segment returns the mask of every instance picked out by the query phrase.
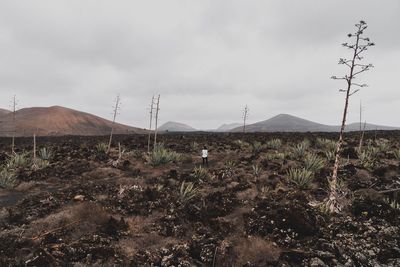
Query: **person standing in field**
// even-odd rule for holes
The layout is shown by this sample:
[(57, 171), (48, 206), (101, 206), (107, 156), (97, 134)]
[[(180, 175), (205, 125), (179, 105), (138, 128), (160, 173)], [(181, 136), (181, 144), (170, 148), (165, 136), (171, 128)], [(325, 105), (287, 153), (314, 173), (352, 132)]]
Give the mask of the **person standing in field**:
[(204, 146), (202, 150), (202, 164), (203, 166), (207, 166), (208, 168), (208, 151), (206, 146)]

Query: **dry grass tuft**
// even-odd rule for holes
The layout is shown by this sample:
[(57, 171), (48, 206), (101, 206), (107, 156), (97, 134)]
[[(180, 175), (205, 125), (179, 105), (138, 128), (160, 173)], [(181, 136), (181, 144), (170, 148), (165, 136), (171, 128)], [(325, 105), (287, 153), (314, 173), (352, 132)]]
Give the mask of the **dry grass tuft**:
[(278, 260), (280, 255), (280, 251), (277, 247), (273, 246), (271, 242), (265, 240), (259, 237), (250, 237), (248, 238), (238, 238), (231, 240), (227, 241), (223, 241), (219, 248), (217, 249), (216, 258), (216, 266), (221, 266), (225, 267), (232, 266), (269, 266)]
[(51, 230), (61, 228), (72, 223), (76, 223), (73, 233), (72, 237), (78, 238), (82, 235), (93, 232), (97, 230), (99, 226), (104, 225), (109, 220), (109, 215), (102, 207), (95, 203), (86, 202), (66, 207), (63, 209), (44, 218), (39, 219), (30, 224), (31, 228), (26, 231), (27, 236), (31, 237), (40, 235), (40, 234)]
[(97, 204), (92, 202), (84, 202), (84, 203), (74, 206), (74, 207), (71, 211), (72, 216), (72, 220), (77, 221), (79, 221), (86, 224), (93, 225), (101, 225), (105, 224), (108, 220), (109, 219), (109, 215), (104, 209), (104, 208)]

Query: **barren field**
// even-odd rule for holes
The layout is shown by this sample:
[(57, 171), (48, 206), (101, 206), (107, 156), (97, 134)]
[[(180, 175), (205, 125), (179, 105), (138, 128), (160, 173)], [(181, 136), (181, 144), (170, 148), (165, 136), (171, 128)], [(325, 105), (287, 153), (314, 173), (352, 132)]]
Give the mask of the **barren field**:
[[(320, 204), (328, 195), (327, 177), (333, 171), (332, 149), (339, 134), (296, 133), (264, 134), (214, 134), (200, 133), (159, 135), (159, 141), (164, 144), (152, 155), (147, 154), (147, 135), (116, 136), (112, 150), (107, 154), (102, 143), (107, 142), (107, 137), (58, 137), (37, 139), (38, 161), (34, 169), (32, 138), (17, 138), (16, 143), (18, 159), (10, 153), (10, 139), (0, 139), (0, 162), (3, 182), (0, 191), (0, 266), (400, 266), (399, 196), (397, 190), (400, 186), (400, 132), (367, 132), (362, 152), (358, 151), (359, 133), (346, 134), (339, 177), (345, 208), (338, 214), (328, 214)], [(201, 168), (201, 150), (205, 144), (209, 151), (209, 168)]]

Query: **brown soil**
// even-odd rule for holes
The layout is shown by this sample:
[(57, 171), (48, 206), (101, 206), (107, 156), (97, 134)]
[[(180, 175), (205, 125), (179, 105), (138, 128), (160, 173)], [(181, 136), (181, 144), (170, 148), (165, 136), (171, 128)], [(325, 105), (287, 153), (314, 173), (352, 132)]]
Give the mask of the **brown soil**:
[[(286, 179), (286, 171), (291, 167), (300, 167), (303, 163), (287, 156), (283, 159), (267, 160), (263, 156), (277, 151), (263, 147), (255, 156), (249, 148), (241, 148), (235, 141), (239, 139), (248, 142), (259, 141), (264, 144), (273, 138), (281, 138), (283, 145), (278, 152), (283, 152), (306, 138), (312, 142), (309, 151), (323, 156), (323, 151), (315, 146), (316, 137), (336, 139), (337, 134), (293, 134), (289, 133), (241, 134), (164, 134), (159, 137), (165, 146), (184, 155), (183, 161), (153, 167), (146, 162), (147, 137), (143, 135), (116, 136), (115, 143), (120, 142), (127, 150), (143, 152), (127, 156), (115, 167), (108, 162), (117, 158), (117, 149), (112, 150), (109, 156), (95, 150), (98, 143), (106, 141), (108, 137), (56, 137), (38, 138), (38, 144), (52, 150), (54, 155), (48, 167), (34, 172), (29, 167), (18, 170), (18, 183), (14, 189), (0, 189), (0, 266), (400, 266), (399, 209), (392, 204), (399, 198), (391, 189), (400, 187), (400, 165), (390, 151), (380, 153), (373, 168), (367, 169), (361, 166), (354, 149), (357, 145), (358, 134), (348, 134), (340, 176), (343, 186), (348, 192), (346, 208), (339, 214), (329, 215), (311, 203), (322, 200), (328, 196), (326, 177), (331, 171), (333, 163), (329, 163), (316, 175), (309, 189), (298, 189)], [(210, 163), (207, 179), (195, 179), (192, 169), (202, 163), (198, 152), (193, 149), (192, 142), (209, 147)], [(182, 181), (192, 182), (199, 191), (196, 196), (185, 202), (179, 194)], [(400, 132), (379, 132), (377, 137), (389, 139), (392, 150), (400, 148)], [(10, 140), (3, 137), (0, 141), (0, 165), (4, 164), (10, 149)], [(18, 151), (32, 151), (31, 138), (18, 138), (16, 142)], [(263, 167), (260, 174), (255, 176), (251, 167), (256, 164)], [(374, 139), (374, 133), (367, 133), (366, 139)]]

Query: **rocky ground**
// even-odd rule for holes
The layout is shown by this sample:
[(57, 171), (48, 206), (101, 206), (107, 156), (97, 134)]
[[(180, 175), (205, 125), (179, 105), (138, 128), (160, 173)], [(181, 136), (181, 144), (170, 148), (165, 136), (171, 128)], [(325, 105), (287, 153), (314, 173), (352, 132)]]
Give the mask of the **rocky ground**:
[[(14, 169), (16, 181), (0, 191), (0, 266), (400, 266), (399, 198), (396, 189), (400, 188), (400, 164), (396, 153), (400, 150), (400, 132), (367, 133), (364, 149), (372, 152), (367, 155), (357, 154), (358, 134), (348, 134), (342, 154), (342, 165), (339, 175), (344, 207), (340, 214), (329, 214), (320, 204), (328, 195), (327, 176), (331, 173), (333, 164), (328, 154), (330, 145), (325, 139), (336, 140), (337, 134), (199, 134), (166, 134), (158, 137), (166, 148), (181, 155), (171, 162), (154, 166), (147, 152), (147, 135), (117, 136), (109, 155), (98, 144), (107, 141), (107, 137), (67, 137), (37, 138), (38, 150), (43, 147), (52, 152), (47, 165), (34, 170), (29, 162)], [(321, 167), (314, 170), (308, 183), (296, 182), (289, 178), (290, 170), (303, 168), (310, 153), (325, 161)], [(10, 139), (0, 139), (0, 163), (5, 169), (10, 157)], [(29, 152), (28, 158), (32, 157), (32, 140), (28, 138), (16, 139), (17, 153)], [(200, 153), (203, 144), (209, 148), (210, 166), (206, 169), (197, 168), (201, 164)], [(117, 143), (126, 151), (119, 155)], [(304, 145), (303, 153), (295, 148), (300, 144)]]

